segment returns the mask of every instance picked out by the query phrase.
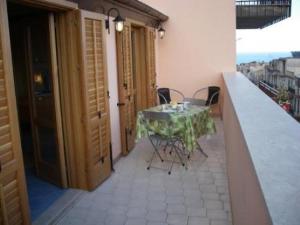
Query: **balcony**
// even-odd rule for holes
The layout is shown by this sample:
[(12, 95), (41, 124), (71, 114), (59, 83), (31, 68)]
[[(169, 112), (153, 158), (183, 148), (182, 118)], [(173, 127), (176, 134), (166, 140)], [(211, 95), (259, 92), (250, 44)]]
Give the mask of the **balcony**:
[(253, 84), (243, 74), (224, 74), (224, 81), (225, 91), (224, 98), (223, 121), (216, 117), (217, 133), (210, 137), (202, 137), (199, 141), (209, 156), (206, 160), (199, 152), (194, 154), (187, 170), (179, 166), (174, 169), (171, 176), (164, 171), (152, 169), (146, 170), (147, 162), (152, 152), (150, 143), (146, 140), (139, 143), (128, 157), (120, 159), (115, 166), (116, 171), (106, 182), (93, 192), (84, 192), (78, 201), (61, 216), (56, 224), (136, 224), (141, 225), (152, 224), (191, 225), (195, 224), (212, 225), (227, 225), (236, 224), (251, 225), (255, 224), (266, 225), (280, 225), (284, 224), (297, 225), (300, 220), (299, 212), (299, 192), (300, 182), (297, 178), (300, 174), (299, 158), (300, 154), (298, 150), (300, 128), (299, 124)]
[[(192, 225), (196, 224), (207, 225), (214, 225), (219, 224), (227, 225), (232, 224), (226, 171), (224, 138), (222, 121), (216, 117), (217, 134), (209, 138), (202, 137), (199, 141), (209, 156), (207, 160), (199, 151), (194, 154), (187, 171), (179, 164), (173, 168), (172, 175), (168, 175), (166, 171), (158, 170), (152, 167), (149, 171), (145, 169), (148, 165), (147, 160), (151, 157), (152, 151), (152, 147), (149, 142), (145, 140), (138, 144), (130, 155), (120, 160), (115, 166), (116, 171), (106, 182), (93, 192), (88, 192), (84, 193), (79, 201), (60, 220), (57, 224), (107, 224), (112, 225), (117, 224), (124, 225), (169, 224)], [(157, 167), (162, 165), (158, 159), (155, 163)]]
[[(42, 58), (51, 58), (48, 71), (56, 72), (52, 83), (55, 90), (55, 107), (46, 102), (39, 109), (55, 110), (57, 132), (58, 140), (62, 141), (56, 155), (62, 157), (49, 169), (43, 169), (48, 173), (61, 168), (56, 174), (61, 186), (68, 188), (67, 193), (50, 206), (33, 224), (146, 225), (163, 224), (176, 225), (299, 225), (300, 180), (299, 125), (277, 105), (242, 75), (234, 73), (223, 76), (221, 71), (235, 71), (236, 22), (235, 4), (232, 0), (208, 1), (190, 0), (189, 4), (181, 0), (142, 0), (151, 6), (147, 7), (135, 0), (68, 1), (46, 0), (20, 0), (22, 7), (29, 7), (30, 13), (38, 9), (49, 23), (40, 26), (41, 31), (52, 30), (45, 40), (51, 40), (51, 47), (39, 48), (33, 53), (44, 53)], [(151, 98), (157, 80), (157, 85), (178, 89), (188, 96), (201, 87), (216, 85), (223, 89), (220, 96), (224, 119), (215, 118), (218, 133), (210, 137), (201, 137), (200, 142), (208, 157), (196, 153), (192, 157), (187, 170), (181, 167), (174, 167), (171, 175), (164, 171), (152, 169), (146, 170), (148, 160), (152, 151), (147, 140), (142, 140), (131, 153), (128, 144), (134, 145), (132, 94), (137, 92), (130, 84), (146, 83), (143, 88)], [(33, 114), (28, 110), (17, 110), (15, 87), (24, 87), (24, 76), (18, 79), (19, 85), (14, 86), (13, 61), (18, 61), (18, 57), (12, 58), (9, 36), (14, 34), (17, 43), (11, 42), (17, 56), (26, 56), (31, 54), (21, 53), (20, 49), (27, 51), (29, 43), (49, 43), (45, 41), (34, 42), (28, 32), (36, 33), (25, 24), (4, 1), (0, 1), (1, 14), (0, 43), (1, 119), (2, 123), (0, 153), (0, 224), (31, 224), (25, 178), (20, 136), (18, 114)], [(121, 14), (126, 16), (125, 30), (120, 34), (111, 26), (111, 32), (105, 31), (105, 13), (112, 7), (119, 9)], [(151, 77), (151, 82), (136, 82), (132, 67), (139, 61)], [(131, 55), (141, 52), (130, 48), (134, 41), (137, 45), (145, 36), (149, 42), (140, 48), (149, 48), (148, 54), (138, 60), (139, 53), (133, 62)], [(168, 32), (160, 39), (155, 29), (159, 23)], [(265, 1), (265, 11), (269, 13), (267, 6), (273, 7), (283, 1)], [(17, 71), (23, 72), (33, 66), (25, 59), (23, 70), (16, 66)], [(34, 28), (39, 14), (33, 13), (27, 21), (32, 21)], [(32, 73), (32, 80), (38, 84), (40, 75)], [(12, 26), (8, 23), (20, 22), (23, 27)], [(7, 28), (24, 32), (19, 36)], [(111, 174), (112, 168), (111, 160), (115, 161), (115, 172)], [(40, 60), (32, 60), (38, 65), (34, 68), (40, 69)], [(153, 12), (154, 8), (162, 10), (165, 14)], [(30, 124), (38, 121), (31, 115)], [(50, 115), (44, 112), (39, 114), (43, 117)], [(45, 96), (40, 96), (34, 100), (40, 101)], [(52, 160), (44, 160), (46, 166)], [(41, 207), (34, 202), (35, 209)], [(27, 46), (19, 48), (19, 43)], [(34, 188), (31, 193), (39, 193)], [(22, 14), (27, 11), (17, 10)]]
[(291, 16), (291, 0), (240, 0), (236, 2), (236, 12), (237, 22), (236, 29), (253, 29), (262, 28), (266, 27), (283, 20)]

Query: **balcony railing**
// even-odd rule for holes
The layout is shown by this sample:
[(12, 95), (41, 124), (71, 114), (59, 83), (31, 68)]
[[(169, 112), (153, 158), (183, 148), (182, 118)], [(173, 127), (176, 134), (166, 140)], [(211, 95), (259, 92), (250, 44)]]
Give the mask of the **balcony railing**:
[(300, 143), (299, 135), (300, 133), (300, 124), (291, 117), (279, 106), (269, 98), (242, 74), (229, 73), (224, 75), (224, 86), (223, 117), (227, 164), (227, 168), (229, 180), (229, 186), (234, 224), (241, 225), (252, 225), (256, 224), (263, 225), (299, 225), (300, 217), (300, 206), (299, 202), (300, 196), (299, 189), (300, 191), (300, 163), (299, 165), (300, 153), (299, 149)]
[(247, 5), (245, 6), (254, 5), (266, 5), (270, 6), (277, 5), (289, 5), (291, 4), (291, 0), (238, 0), (237, 2), (236, 0), (236, 5)]
[(237, 27), (237, 29), (247, 29), (262, 28), (270, 25), (290, 17), (291, 13), (291, 0), (240, 0), (236, 2)]
[[(295, 86), (295, 88), (289, 87), (288, 86), (287, 90), (289, 94), (289, 100), (291, 104), (291, 108), (290, 108), (289, 112), (293, 117), (299, 121), (300, 121), (300, 104), (299, 86)], [(260, 82), (259, 80), (258, 86), (263, 92), (275, 101), (277, 102), (277, 97), (279, 93), (279, 91), (270, 84), (269, 84), (265, 81), (261, 80)], [(297, 82), (300, 82), (298, 79)]]
[(270, 97), (273, 99), (275, 99), (276, 98), (278, 94), (278, 90), (270, 86), (262, 81), (260, 81), (259, 84), (259, 88), (263, 91)]

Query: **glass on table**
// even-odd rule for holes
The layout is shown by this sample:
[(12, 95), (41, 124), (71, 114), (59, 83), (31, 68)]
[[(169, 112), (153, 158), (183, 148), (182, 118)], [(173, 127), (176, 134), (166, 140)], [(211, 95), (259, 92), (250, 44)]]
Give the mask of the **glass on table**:
[(167, 105), (166, 104), (162, 104), (161, 106), (161, 110), (164, 111), (167, 109)]
[(184, 109), (188, 109), (190, 105), (190, 102), (188, 101), (184, 101), (183, 104)]
[(180, 112), (184, 111), (184, 109), (185, 109), (183, 104), (179, 104), (177, 107), (177, 110)]

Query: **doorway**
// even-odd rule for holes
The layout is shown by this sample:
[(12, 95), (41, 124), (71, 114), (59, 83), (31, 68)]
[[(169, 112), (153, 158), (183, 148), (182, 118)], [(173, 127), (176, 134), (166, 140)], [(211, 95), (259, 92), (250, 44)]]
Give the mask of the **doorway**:
[(118, 105), (120, 108), (120, 126), (121, 130), (122, 152), (123, 155), (127, 155), (135, 146), (136, 129), (136, 121), (138, 112), (148, 107), (149, 93), (148, 94), (149, 82), (147, 70), (147, 66), (146, 47), (147, 49), (146, 40), (147, 42), (146, 33), (147, 27), (140, 25), (136, 25), (135, 23), (125, 22), (123, 31), (116, 34), (117, 44), (118, 68), (118, 79), (119, 101)]
[(57, 69), (54, 18), (54, 15), (49, 11), (8, 2), (8, 12), (14, 77), (21, 141), (25, 170), (28, 194), (32, 220), (34, 220), (39, 216), (55, 201), (64, 194), (66, 185), (66, 170), (64, 164), (64, 156), (59, 97), (57, 73)]

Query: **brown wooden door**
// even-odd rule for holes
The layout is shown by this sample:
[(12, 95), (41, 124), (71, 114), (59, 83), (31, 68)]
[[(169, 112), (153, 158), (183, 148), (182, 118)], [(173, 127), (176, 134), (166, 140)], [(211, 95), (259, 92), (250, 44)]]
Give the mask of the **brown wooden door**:
[(147, 80), (146, 57), (146, 47), (145, 28), (141, 26), (133, 26), (131, 27), (132, 31), (131, 33), (132, 47), (132, 57), (133, 79), (133, 84), (135, 104), (135, 116), (137, 116), (138, 111), (144, 110), (148, 107), (147, 90)]
[(43, 179), (62, 187), (66, 187), (66, 178), (64, 164), (64, 155), (61, 123), (60, 116), (60, 109), (57, 77), (56, 65), (57, 61), (56, 56), (55, 33), (53, 22), (53, 14), (39, 16), (35, 16), (26, 20), (24, 24), (25, 32), (27, 63), (28, 67), (28, 75), (31, 116), (31, 123), (33, 135), (35, 162), (36, 171), (37, 175)]
[(125, 23), (123, 31), (117, 33), (117, 46), (118, 50), (117, 54), (118, 62), (118, 84), (119, 96), (120, 116), (121, 137), (122, 141), (122, 153), (125, 155), (129, 153), (133, 149), (135, 142), (135, 126), (136, 122), (135, 109), (135, 104), (134, 100), (135, 90), (133, 86), (132, 56), (131, 23)]
[(18, 123), (14, 85), (12, 67), (9, 34), (6, 1), (4, 0), (0, 0), (0, 163), (0, 217), (1, 215), (0, 224), (10, 225), (19, 224), (29, 224), (29, 217), (28, 202), (26, 190), (23, 161), (22, 157)]
[(157, 102), (157, 94), (156, 87), (157, 89), (156, 78), (156, 70), (155, 51), (155, 43), (156, 33), (154, 28), (151, 28), (147, 27), (146, 32), (146, 42), (147, 48), (146, 52), (147, 58), (147, 85), (147, 89), (148, 95), (147, 93), (148, 101), (148, 107), (156, 106)]
[(84, 116), (83, 120), (85, 128), (86, 140), (86, 162), (88, 174), (88, 179), (89, 189), (92, 189), (96, 187), (105, 179), (110, 175), (111, 171), (110, 145), (111, 141), (110, 132), (110, 123), (108, 99), (108, 86), (106, 62), (106, 51), (104, 23), (104, 19), (98, 14), (85, 11), (80, 11), (78, 15), (81, 29), (80, 33), (81, 47), (81, 70), (82, 92), (84, 108)]

